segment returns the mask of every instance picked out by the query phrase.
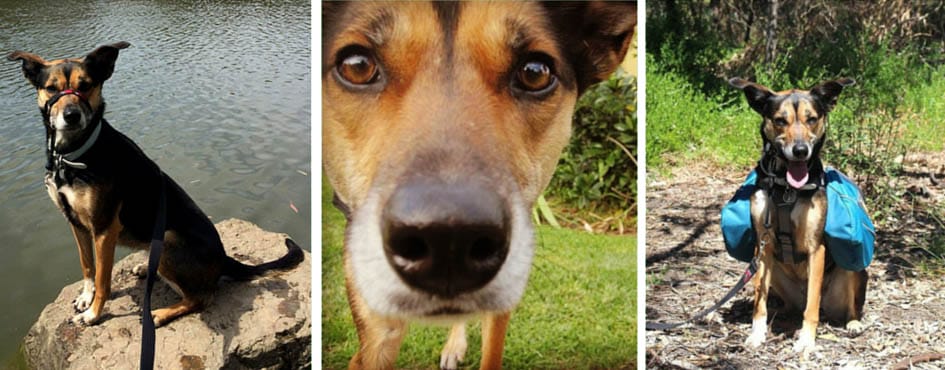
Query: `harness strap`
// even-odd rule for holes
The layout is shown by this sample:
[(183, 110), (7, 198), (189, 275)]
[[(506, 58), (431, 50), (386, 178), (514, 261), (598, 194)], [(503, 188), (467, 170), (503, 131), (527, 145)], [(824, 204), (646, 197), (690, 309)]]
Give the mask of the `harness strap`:
[(160, 172), (161, 177), (160, 182), (160, 189), (157, 212), (153, 230), (149, 253), (147, 269), (148, 269), (145, 293), (142, 305), (142, 337), (141, 342), (140, 369), (145, 370), (150, 370), (154, 368), (156, 334), (153, 318), (151, 312), (151, 296), (153, 285), (156, 279), (158, 267), (163, 249), (166, 218), (165, 180), (163, 172)]
[(797, 201), (797, 192), (791, 188), (778, 188), (769, 193), (769, 203), (775, 205), (772, 211), (776, 212), (778, 220), (775, 231), (775, 257), (780, 261), (787, 264), (795, 264), (801, 261), (800, 257), (796, 252), (796, 245), (794, 234), (795, 226), (791, 218), (791, 214)]

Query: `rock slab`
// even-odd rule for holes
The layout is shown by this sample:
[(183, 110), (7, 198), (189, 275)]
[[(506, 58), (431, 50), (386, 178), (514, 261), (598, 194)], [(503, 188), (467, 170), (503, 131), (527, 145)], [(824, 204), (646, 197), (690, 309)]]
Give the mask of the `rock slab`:
[[(186, 315), (156, 330), (155, 369), (286, 369), (311, 368), (311, 255), (305, 251), (305, 260), (292, 270), (272, 272), (265, 276), (246, 282), (222, 281), (214, 300), (204, 311)], [(123, 369), (138, 368), (141, 332), (140, 316), (145, 280), (137, 278), (131, 271), (134, 266), (147, 260), (147, 251), (139, 251), (117, 262), (113, 270), (111, 299), (106, 303), (102, 320), (94, 326), (84, 327), (69, 322), (75, 312), (72, 302), (81, 289), (81, 281), (65, 287), (54, 302), (46, 306), (25, 338), (24, 348), (29, 366), (38, 369)], [(228, 255), (245, 263), (256, 264), (275, 259), (285, 254), (284, 235), (265, 231), (246, 221), (230, 219), (216, 224)], [(153, 308), (165, 307), (181, 299), (165, 282), (159, 280), (155, 283), (152, 299)]]

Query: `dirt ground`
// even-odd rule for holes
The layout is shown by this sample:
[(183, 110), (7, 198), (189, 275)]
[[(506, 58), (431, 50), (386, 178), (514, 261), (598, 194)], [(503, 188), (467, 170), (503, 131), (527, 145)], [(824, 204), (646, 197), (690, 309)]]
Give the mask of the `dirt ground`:
[[(800, 313), (777, 312), (778, 302), (769, 302), (769, 331), (766, 342), (756, 350), (742, 345), (751, 327), (753, 288), (749, 285), (718, 311), (699, 322), (665, 332), (646, 331), (646, 368), (689, 369), (701, 368), (746, 369), (774, 368), (783, 369), (813, 368), (872, 369), (910, 368), (910, 361), (922, 361), (912, 365), (914, 369), (945, 369), (945, 360), (924, 360), (928, 354), (940, 358), (945, 350), (945, 277), (939, 272), (929, 272), (928, 261), (942, 259), (927, 250), (928, 240), (943, 240), (943, 225), (915, 210), (930, 204), (942, 204), (945, 192), (945, 156), (945, 152), (904, 157), (906, 172), (900, 209), (883, 220), (874, 220), (878, 227), (875, 258), (868, 269), (870, 274), (863, 322), (867, 329), (858, 336), (852, 336), (842, 327), (821, 323), (818, 329), (817, 348), (806, 360), (792, 351), (794, 336), (801, 323)], [(728, 256), (725, 250), (719, 224), (719, 212), (746, 176), (748, 170), (737, 171), (691, 166), (676, 169), (669, 176), (649, 175), (646, 209), (646, 317), (647, 321), (678, 322), (715, 303), (737, 282), (747, 265)]]

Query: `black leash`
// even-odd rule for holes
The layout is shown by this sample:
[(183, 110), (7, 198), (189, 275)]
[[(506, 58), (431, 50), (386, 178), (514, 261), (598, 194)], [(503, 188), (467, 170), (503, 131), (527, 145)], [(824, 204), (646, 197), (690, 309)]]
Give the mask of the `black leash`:
[(333, 193), (333, 197), (332, 202), (334, 207), (340, 211), (345, 217), (346, 221), (350, 222), (352, 216), (350, 207), (345, 203), (341, 200), (337, 193)]
[(160, 172), (160, 181), (161, 185), (157, 212), (150, 247), (148, 261), (148, 269), (145, 293), (142, 306), (142, 331), (140, 365), (140, 369), (145, 370), (150, 370), (154, 368), (155, 350), (155, 328), (151, 311), (151, 294), (153, 285), (156, 279), (157, 271), (163, 249), (166, 217), (165, 181), (163, 172)]
[(714, 305), (696, 314), (685, 321), (674, 323), (663, 323), (646, 321), (645, 326), (645, 330), (670, 330), (701, 319), (718, 309), (732, 298), (750, 281), (757, 271), (757, 256), (749, 264), (746, 270), (737, 284), (731, 288), (729, 292), (724, 296)]

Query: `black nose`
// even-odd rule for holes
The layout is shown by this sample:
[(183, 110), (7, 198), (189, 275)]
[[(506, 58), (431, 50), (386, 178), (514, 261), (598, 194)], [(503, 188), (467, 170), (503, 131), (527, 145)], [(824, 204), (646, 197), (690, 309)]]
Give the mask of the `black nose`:
[(434, 295), (448, 298), (483, 287), (496, 275), (504, 262), (508, 252), (510, 223), (506, 203), (499, 195), (484, 186), (473, 184), (442, 184), (414, 183), (399, 186), (389, 200), (382, 214), (385, 254), (388, 261), (404, 282), (412, 287)]
[(806, 158), (809, 152), (809, 148), (807, 144), (798, 143), (800, 144), (795, 144), (792, 151), (795, 158)]
[(78, 124), (81, 118), (81, 113), (80, 109), (74, 106), (69, 106), (64, 109), (63, 114), (63, 118), (68, 125), (74, 125)]

